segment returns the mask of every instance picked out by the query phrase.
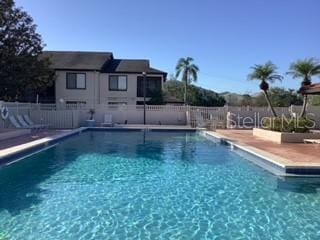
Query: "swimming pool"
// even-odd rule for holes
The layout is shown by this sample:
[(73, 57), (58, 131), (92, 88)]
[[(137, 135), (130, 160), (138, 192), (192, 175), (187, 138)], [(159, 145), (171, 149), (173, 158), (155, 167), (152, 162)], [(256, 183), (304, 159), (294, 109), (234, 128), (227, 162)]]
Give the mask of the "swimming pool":
[(161, 132), (121, 131), (103, 132), (89, 131), (68, 139), (53, 147), (4, 168), (0, 170), (0, 235), (5, 235), (10, 239), (87, 239), (316, 239), (320, 238), (320, 206), (319, 179), (296, 178), (282, 179), (275, 176), (251, 163), (225, 145), (213, 142), (196, 133), (188, 132)]

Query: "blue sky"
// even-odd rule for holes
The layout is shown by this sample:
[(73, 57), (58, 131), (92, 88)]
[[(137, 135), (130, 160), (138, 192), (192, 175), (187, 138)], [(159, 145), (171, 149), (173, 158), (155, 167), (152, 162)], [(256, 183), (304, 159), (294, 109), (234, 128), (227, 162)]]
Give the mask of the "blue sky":
[[(48, 50), (79, 50), (112, 51), (117, 58), (145, 58), (150, 59), (153, 66), (173, 74), (177, 60), (181, 57), (192, 56), (200, 69), (198, 85), (211, 89), (218, 92), (225, 91), (244, 93), (251, 93), (259, 91), (257, 82), (248, 82), (246, 77), (250, 70), (250, 66), (271, 60), (278, 65), (280, 73), (285, 73), (291, 62), (302, 58), (311, 57), (320, 58), (320, 35), (319, 18), (320, 0), (181, 0), (106, 0), (48, 0), (44, 1), (34, 0), (16, 0), (16, 5), (24, 8), (33, 18), (38, 27), (38, 31), (42, 36)], [(284, 81), (275, 85), (293, 88), (298, 88), (299, 82), (287, 76)]]

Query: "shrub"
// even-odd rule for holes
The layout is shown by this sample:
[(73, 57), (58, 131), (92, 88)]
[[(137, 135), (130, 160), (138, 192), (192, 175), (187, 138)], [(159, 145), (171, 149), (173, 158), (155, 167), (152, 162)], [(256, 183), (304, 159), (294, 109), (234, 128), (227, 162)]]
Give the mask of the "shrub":
[(287, 132), (306, 133), (310, 131), (308, 130), (314, 127), (314, 122), (312, 119), (304, 118), (292, 118), (288, 119), (284, 117), (278, 117), (276, 118), (265, 118), (263, 122), (263, 128), (266, 129), (274, 131), (283, 132)]

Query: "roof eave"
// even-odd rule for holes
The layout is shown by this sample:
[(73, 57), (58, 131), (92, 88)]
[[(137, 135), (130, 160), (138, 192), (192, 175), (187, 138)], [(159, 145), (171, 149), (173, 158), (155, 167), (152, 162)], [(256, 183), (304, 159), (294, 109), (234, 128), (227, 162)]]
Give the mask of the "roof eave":
[(56, 71), (80, 71), (82, 72), (87, 71), (85, 72), (90, 71), (99, 71), (100, 73), (101, 69), (90, 69), (80, 68), (82, 69), (76, 68), (51, 68), (54, 69)]
[(320, 83), (315, 83), (317, 84), (313, 84), (306, 86), (304, 86), (300, 88), (299, 93), (306, 95), (315, 95), (320, 94)]

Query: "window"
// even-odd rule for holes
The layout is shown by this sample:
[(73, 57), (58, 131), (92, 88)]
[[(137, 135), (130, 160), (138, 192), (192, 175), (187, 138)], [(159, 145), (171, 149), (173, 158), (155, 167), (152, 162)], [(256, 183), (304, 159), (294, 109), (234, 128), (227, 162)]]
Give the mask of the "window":
[(127, 91), (127, 76), (114, 75), (109, 77), (109, 90), (112, 91)]
[(86, 102), (84, 101), (66, 101), (66, 104), (73, 104), (86, 105)]
[(66, 88), (69, 89), (86, 89), (86, 74), (84, 73), (67, 73), (66, 78)]
[(127, 105), (127, 102), (108, 102), (109, 105)]
[[(146, 80), (146, 97), (152, 97), (153, 94), (158, 91), (161, 91), (161, 86), (162, 84), (161, 77), (147, 77)], [(144, 87), (143, 85), (144, 83), (143, 77), (139, 76), (138, 78), (137, 76), (137, 97), (143, 97)]]

